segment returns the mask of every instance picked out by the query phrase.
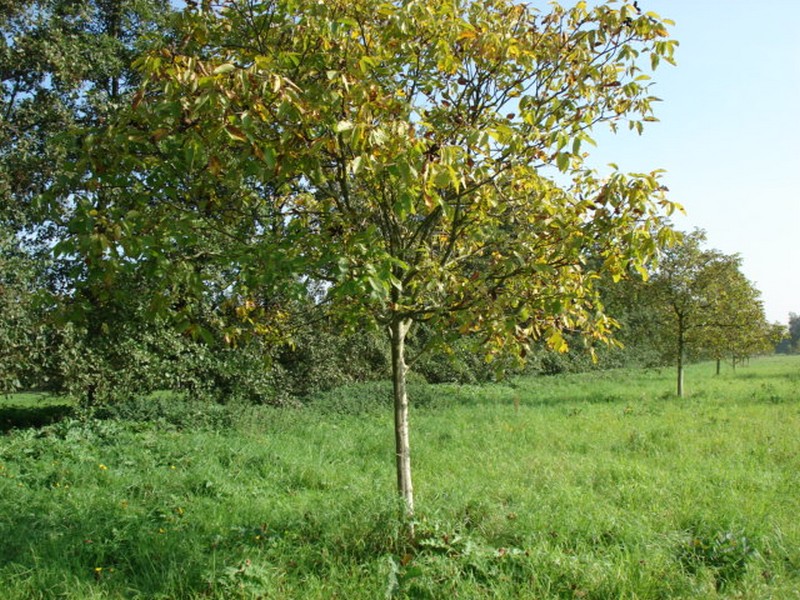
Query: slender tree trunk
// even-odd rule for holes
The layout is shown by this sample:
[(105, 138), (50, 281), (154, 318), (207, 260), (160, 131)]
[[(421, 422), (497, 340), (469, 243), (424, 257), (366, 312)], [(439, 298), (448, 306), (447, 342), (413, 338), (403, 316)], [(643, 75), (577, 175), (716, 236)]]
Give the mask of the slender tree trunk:
[(412, 537), (414, 533), (412, 521), (414, 510), (413, 487), (412, 483), (409, 438), (408, 399), (406, 387), (405, 338), (411, 324), (409, 320), (396, 319), (390, 326), (392, 358), (392, 369), (394, 404), (396, 455), (397, 485), (403, 504), (403, 515), (406, 521), (409, 532)]
[(677, 396), (681, 398), (684, 396), (684, 363), (685, 345), (683, 324), (679, 322), (677, 357)]
[(722, 359), (718, 358), (716, 360), (716, 375), (719, 376), (721, 371), (721, 360)]
[[(121, 7), (119, 2), (112, 3), (106, 18), (106, 34), (118, 41), (121, 39)], [(111, 74), (109, 82), (109, 87), (108, 91), (112, 100), (118, 100), (120, 93), (120, 78), (119, 74)]]

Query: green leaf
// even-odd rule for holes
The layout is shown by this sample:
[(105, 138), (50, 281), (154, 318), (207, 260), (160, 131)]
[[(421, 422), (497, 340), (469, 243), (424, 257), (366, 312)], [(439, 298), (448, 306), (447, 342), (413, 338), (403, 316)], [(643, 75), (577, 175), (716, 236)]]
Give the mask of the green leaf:
[(452, 169), (445, 165), (440, 165), (434, 177), (434, 182), (437, 187), (444, 188), (449, 186), (452, 182)]

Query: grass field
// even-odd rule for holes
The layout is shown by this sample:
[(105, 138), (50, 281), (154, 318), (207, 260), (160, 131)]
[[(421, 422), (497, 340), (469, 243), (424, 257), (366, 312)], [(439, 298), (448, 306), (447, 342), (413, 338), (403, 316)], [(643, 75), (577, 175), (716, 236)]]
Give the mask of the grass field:
[[(207, 408), (161, 400), (129, 408), (128, 419), (83, 420), (67, 418), (44, 427), (12, 429), (0, 437), (0, 588), (3, 598), (326, 598), (800, 598), (800, 357), (774, 357), (714, 377), (713, 364), (696, 365), (687, 370), (687, 399), (673, 398), (673, 371), (620, 371), (516, 380), (493, 386), (413, 386), (412, 447), (418, 508), (417, 541), (406, 541), (395, 517), (392, 422), (384, 383), (330, 391), (304, 410), (257, 407)], [(27, 398), (31, 411), (42, 400)]]

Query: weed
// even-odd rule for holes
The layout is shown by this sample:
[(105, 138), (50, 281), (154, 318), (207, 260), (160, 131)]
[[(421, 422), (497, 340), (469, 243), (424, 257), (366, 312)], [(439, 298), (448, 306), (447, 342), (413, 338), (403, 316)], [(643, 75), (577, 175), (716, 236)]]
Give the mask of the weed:
[(682, 565), (692, 574), (696, 574), (700, 568), (705, 567), (712, 569), (714, 577), (715, 586), (719, 591), (739, 580), (744, 576), (748, 563), (757, 553), (747, 536), (741, 531), (734, 531), (728, 530), (711, 533), (697, 529), (688, 531), (688, 539), (680, 546), (678, 557)]

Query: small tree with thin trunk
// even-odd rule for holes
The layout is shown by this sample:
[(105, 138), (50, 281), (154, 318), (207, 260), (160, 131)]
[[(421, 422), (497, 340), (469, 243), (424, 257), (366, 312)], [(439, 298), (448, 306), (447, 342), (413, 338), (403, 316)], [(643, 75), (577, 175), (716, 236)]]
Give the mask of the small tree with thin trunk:
[(740, 271), (741, 259), (738, 255), (727, 255), (718, 251), (701, 248), (706, 238), (702, 229), (685, 235), (681, 243), (667, 250), (649, 284), (652, 301), (661, 316), (659, 325), (669, 346), (664, 353), (677, 364), (677, 396), (684, 396), (684, 368), (688, 356), (705, 356), (719, 360), (728, 356), (735, 360), (744, 354), (749, 354), (769, 339), (770, 333), (759, 297), (760, 293)]
[[(404, 1), (315, 2), (277, 0), (210, 3), (184, 14), (181, 40), (141, 59), (145, 84), (116, 123), (87, 140), (80, 176), (75, 221), (87, 224), (63, 248), (93, 254), (92, 267), (110, 273), (119, 268), (154, 269), (167, 292), (173, 274), (160, 259), (166, 248), (196, 249), (197, 230), (212, 230), (226, 242), (203, 259), (227, 265), (230, 301), (240, 303), (241, 314), (264, 329), (280, 323), (280, 306), (264, 307), (254, 300), (259, 290), (301, 288), (310, 281), (326, 282), (320, 304), (345, 317), (383, 327), (391, 341), (398, 488), (409, 524), (414, 513), (410, 455), (406, 339), (415, 323), (427, 322), (440, 343), (469, 332), (483, 341), (489, 359), (502, 353), (524, 357), (528, 344), (542, 338), (556, 351), (566, 351), (565, 331), (581, 333), (590, 340), (609, 340), (613, 323), (604, 315), (594, 283), (603, 275), (617, 278), (644, 265), (671, 233), (658, 218), (674, 206), (665, 199), (657, 173), (626, 176), (614, 170), (603, 178), (583, 166), (593, 127), (600, 123), (640, 128), (652, 119), (648, 77), (639, 63), (671, 61), (673, 48), (664, 20), (633, 5), (552, 6), (546, 11), (504, 0), (440, 2)], [(203, 279), (183, 274), (181, 293), (203, 292)], [(121, 225), (99, 233), (91, 226), (100, 219)], [(113, 201), (101, 203), (97, 189), (113, 190)]]

